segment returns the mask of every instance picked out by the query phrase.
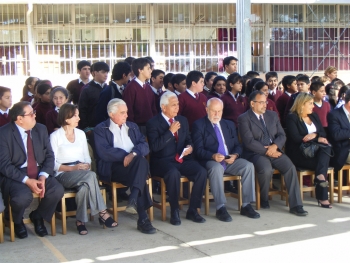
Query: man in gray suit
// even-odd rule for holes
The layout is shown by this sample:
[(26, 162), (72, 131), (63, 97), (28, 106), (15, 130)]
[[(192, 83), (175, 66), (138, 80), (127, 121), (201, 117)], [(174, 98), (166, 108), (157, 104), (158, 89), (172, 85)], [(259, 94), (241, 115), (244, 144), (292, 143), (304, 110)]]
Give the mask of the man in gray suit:
[(262, 208), (269, 208), (268, 196), (269, 186), (273, 174), (273, 170), (276, 169), (284, 175), (285, 181), (289, 196), (290, 213), (300, 216), (305, 216), (309, 213), (304, 211), (301, 199), (300, 190), (297, 180), (296, 168), (291, 161), (282, 151), (286, 138), (285, 133), (275, 112), (266, 110), (267, 104), (267, 97), (262, 91), (254, 91), (249, 97), (249, 102), (251, 109), (239, 116), (238, 123), (239, 133), (243, 143), (243, 157), (254, 164), (261, 191), (261, 204)]

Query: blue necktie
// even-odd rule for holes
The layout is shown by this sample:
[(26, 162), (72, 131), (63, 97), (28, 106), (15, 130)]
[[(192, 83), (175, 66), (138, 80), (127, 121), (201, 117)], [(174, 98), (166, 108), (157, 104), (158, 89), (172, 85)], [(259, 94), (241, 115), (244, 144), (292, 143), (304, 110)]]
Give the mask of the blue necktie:
[(264, 146), (268, 146), (272, 143), (271, 142), (267, 129), (267, 128), (263, 119), (262, 118), (262, 114), (261, 116), (260, 114), (259, 119), (263, 128), (263, 135), (262, 142)]
[[(219, 153), (225, 156), (226, 154), (225, 150), (224, 143), (220, 130), (217, 125), (218, 124), (214, 124), (214, 128), (217, 138), (219, 146), (218, 147), (218, 153)], [(225, 161), (222, 161), (221, 164), (222, 165), (224, 169), (226, 169), (226, 165)]]

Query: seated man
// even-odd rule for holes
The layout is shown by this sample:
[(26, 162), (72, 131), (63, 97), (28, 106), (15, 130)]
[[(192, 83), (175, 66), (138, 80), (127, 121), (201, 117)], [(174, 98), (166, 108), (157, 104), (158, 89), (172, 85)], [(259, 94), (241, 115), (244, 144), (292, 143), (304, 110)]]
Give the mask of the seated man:
[(194, 152), (197, 159), (207, 170), (212, 194), (213, 194), (216, 206), (216, 217), (220, 220), (226, 222), (232, 221), (231, 217), (228, 213), (225, 207), (226, 200), (224, 192), (223, 181), (223, 174), (241, 175), (243, 197), (242, 195), (243, 202), (240, 213), (251, 218), (258, 218), (261, 216), (251, 207), (250, 202), (255, 201), (255, 177), (253, 164), (241, 158), (242, 148), (238, 141), (238, 137), (236, 133), (236, 128), (233, 122), (227, 120), (221, 119), (223, 111), (223, 102), (218, 98), (211, 98), (207, 103), (207, 116), (195, 121), (192, 130), (192, 138), (194, 145)]
[(202, 167), (192, 158), (191, 154), (193, 150), (192, 143), (189, 131), (189, 127), (186, 117), (176, 115), (179, 110), (179, 102), (176, 94), (168, 91), (161, 96), (160, 103), (162, 112), (157, 115), (147, 122), (147, 135), (151, 150), (151, 160), (150, 167), (152, 176), (156, 176), (164, 178), (169, 197), (169, 201), (171, 209), (171, 216), (170, 223), (174, 225), (180, 225), (181, 221), (179, 215), (179, 204), (178, 204), (180, 189), (180, 178), (182, 174), (190, 180), (194, 182), (188, 211), (185, 217), (197, 223), (204, 223), (205, 219), (198, 214), (197, 209), (201, 207), (202, 199), (206, 183), (207, 174), (206, 170)]
[(29, 206), (33, 198), (32, 192), (40, 195), (41, 200), (37, 209), (31, 212), (29, 216), (35, 227), (36, 234), (42, 237), (48, 234), (44, 224), (43, 219), (50, 222), (56, 207), (64, 193), (64, 189), (60, 183), (53, 177), (54, 161), (54, 155), (50, 143), (46, 127), (40, 124), (36, 124), (35, 113), (29, 102), (24, 101), (15, 104), (10, 111), (11, 122), (0, 128), (0, 172), (3, 180), (2, 189), (4, 200), (8, 200), (10, 196), (10, 202), (15, 229), (16, 236), (21, 239), (27, 237), (27, 230), (22, 220), (25, 209)]
[(286, 137), (276, 112), (266, 110), (267, 102), (266, 95), (260, 91), (254, 91), (249, 97), (249, 102), (251, 109), (238, 117), (238, 124), (239, 133), (243, 143), (243, 157), (254, 164), (261, 192), (261, 204), (262, 208), (269, 208), (268, 195), (270, 182), (273, 174), (273, 170), (278, 169), (284, 177), (289, 196), (290, 213), (294, 213), (298, 216), (306, 216), (308, 213), (303, 209), (297, 176), (296, 169), (291, 161), (281, 150), (286, 141)]
[(330, 142), (332, 143), (334, 151), (334, 156), (331, 160), (331, 164), (333, 165), (337, 176), (339, 169), (340, 171), (345, 164), (350, 164), (350, 129), (349, 117), (350, 111), (350, 89), (345, 94), (345, 103), (342, 107), (335, 109), (329, 113), (327, 117), (328, 121), (328, 134), (330, 138)]
[(95, 145), (97, 154), (99, 158), (97, 168), (101, 179), (105, 177), (107, 181), (118, 182), (130, 187), (131, 192), (126, 210), (126, 212), (133, 214), (137, 213), (139, 217), (137, 225), (137, 229), (143, 233), (148, 234), (152, 234), (157, 231), (152, 225), (147, 216), (146, 211), (152, 204), (146, 181), (148, 177), (149, 168), (147, 160), (143, 157), (149, 153), (149, 148), (144, 136), (141, 133), (137, 125), (132, 122), (126, 121), (128, 109), (125, 102), (117, 98), (111, 100), (106, 107), (110, 118), (96, 126), (94, 130)]

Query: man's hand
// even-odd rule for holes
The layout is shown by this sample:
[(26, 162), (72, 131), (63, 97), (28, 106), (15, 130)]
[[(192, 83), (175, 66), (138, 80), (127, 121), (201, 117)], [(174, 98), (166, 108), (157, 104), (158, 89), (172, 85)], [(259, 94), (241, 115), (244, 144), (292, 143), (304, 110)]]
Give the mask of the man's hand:
[(231, 155), (229, 155), (230, 157), (230, 159), (226, 159), (224, 160), (227, 164), (231, 164), (236, 160), (238, 156), (235, 154)]
[(40, 176), (38, 180), (41, 184), (38, 184), (38, 188), (40, 188), (42, 190), (40, 194), (39, 193), (40, 198), (43, 198), (45, 194), (45, 189), (46, 177), (44, 176)]
[[(32, 192), (36, 194), (40, 194), (43, 190), (41, 184), (42, 186), (42, 182), (38, 180), (34, 179), (32, 179), (28, 178), (25, 183), (30, 189)], [(43, 177), (42, 175), (41, 177)], [(40, 184), (40, 188), (39, 186)]]
[(269, 157), (273, 158), (277, 158), (281, 156), (282, 154), (281, 152), (277, 151), (278, 148), (276, 144), (273, 144), (269, 146), (265, 146), (265, 147), (267, 150), (266, 155)]
[(212, 159), (215, 160), (215, 161), (220, 163), (221, 162), (225, 159), (225, 156), (219, 153), (216, 153), (212, 155)]
[(179, 121), (175, 121), (170, 125), (169, 130), (174, 134), (180, 129), (180, 125), (181, 126)]
[(130, 164), (134, 157), (135, 156), (131, 153), (129, 153), (126, 157), (125, 155), (124, 162), (124, 167), (126, 167)]
[(187, 150), (183, 152), (183, 156), (186, 156), (192, 153), (193, 149), (191, 145), (188, 145), (184, 148), (189, 148)]

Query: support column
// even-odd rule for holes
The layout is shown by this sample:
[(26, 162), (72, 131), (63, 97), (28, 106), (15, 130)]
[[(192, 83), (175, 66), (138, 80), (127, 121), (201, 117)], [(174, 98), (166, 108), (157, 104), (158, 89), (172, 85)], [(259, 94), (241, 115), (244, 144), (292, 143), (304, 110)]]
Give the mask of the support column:
[(238, 68), (238, 72), (242, 75), (251, 70), (252, 66), (251, 43), (251, 30), (250, 26), (251, 8), (251, 0), (236, 0), (236, 13), (237, 21), (236, 19), (237, 39), (237, 48)]
[(28, 57), (29, 61), (30, 71), (25, 72), (24, 75), (33, 76), (37, 76), (39, 72), (38, 73), (39, 67), (37, 66), (37, 62), (36, 53), (33, 35), (32, 28), (33, 23), (32, 22), (32, 17), (31, 17), (33, 10), (33, 5), (32, 3), (28, 3), (28, 7), (27, 14), (26, 19), (27, 17), (27, 21), (28, 47)]

